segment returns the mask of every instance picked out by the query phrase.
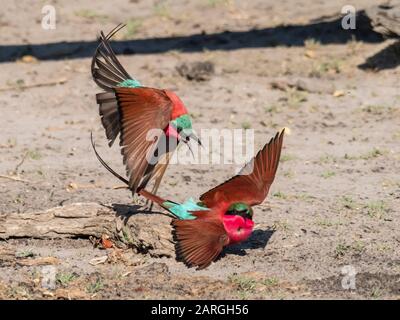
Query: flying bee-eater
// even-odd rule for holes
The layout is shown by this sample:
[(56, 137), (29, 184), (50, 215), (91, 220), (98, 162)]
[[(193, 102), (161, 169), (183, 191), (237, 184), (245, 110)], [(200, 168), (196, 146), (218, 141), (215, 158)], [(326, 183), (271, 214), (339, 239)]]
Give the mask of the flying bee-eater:
[[(106, 37), (102, 31), (99, 38), (99, 44), (92, 59), (91, 70), (94, 82), (105, 91), (97, 94), (96, 99), (105, 133), (111, 147), (118, 136), (129, 185), (133, 193), (146, 187), (150, 180), (154, 180), (154, 186), (151, 192), (156, 193), (174, 150), (181, 141), (185, 143), (190, 147), (189, 143), (192, 138), (201, 146), (200, 141), (193, 132), (192, 121), (182, 100), (173, 92), (169, 90), (152, 88), (141, 85), (139, 81), (130, 76), (115, 55), (109, 42), (110, 38), (125, 25), (118, 25)], [(165, 135), (165, 139), (160, 139), (160, 136), (151, 136), (152, 129)]]

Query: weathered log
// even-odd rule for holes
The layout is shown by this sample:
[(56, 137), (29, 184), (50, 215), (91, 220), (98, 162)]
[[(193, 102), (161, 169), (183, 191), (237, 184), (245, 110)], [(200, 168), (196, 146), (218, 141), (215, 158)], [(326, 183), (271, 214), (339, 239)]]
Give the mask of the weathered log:
[(388, 3), (370, 7), (371, 8), (366, 9), (366, 15), (370, 18), (374, 31), (375, 31), (389, 37), (400, 37), (400, 1), (392, 1)]
[(148, 253), (152, 256), (174, 256), (174, 251), (170, 223), (171, 219), (167, 216), (144, 211), (138, 211), (139, 206), (112, 205), (108, 206), (95, 203), (77, 203), (53, 208), (43, 211), (28, 213), (12, 213), (0, 215), (0, 239), (23, 238), (51, 239), (58, 238), (85, 238), (94, 237), (99, 238), (106, 233), (117, 245), (131, 247), (138, 252)]

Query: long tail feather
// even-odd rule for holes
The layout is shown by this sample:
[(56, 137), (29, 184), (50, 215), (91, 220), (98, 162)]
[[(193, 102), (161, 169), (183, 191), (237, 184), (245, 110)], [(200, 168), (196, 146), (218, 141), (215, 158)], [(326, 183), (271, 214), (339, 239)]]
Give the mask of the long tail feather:
[(146, 198), (146, 199), (158, 204), (160, 206), (166, 209), (167, 209), (164, 204), (166, 201), (166, 200), (145, 190), (146, 189), (142, 189), (138, 191), (138, 195), (139, 194)]
[(129, 184), (128, 180), (124, 178), (113, 170), (100, 156), (97, 151), (95, 145), (92, 132), (91, 133), (91, 141), (92, 147), (97, 158), (102, 165), (112, 174), (117, 178), (128, 186), (129, 186)]
[[(168, 209), (170, 208), (164, 204), (168, 202), (170, 203), (174, 203), (170, 201), (168, 201), (152, 193), (145, 190), (145, 189), (141, 189), (137, 191), (137, 193), (145, 198), (150, 201), (156, 203), (161, 207), (165, 209), (170, 213), (173, 218), (177, 218), (179, 217)], [(128, 180), (124, 178), (113, 170), (101, 157), (98, 153), (96, 149), (94, 141), (92, 131), (91, 133), (91, 141), (92, 147), (97, 158), (102, 165), (112, 174), (117, 178), (128, 186), (129, 186), (129, 184)]]

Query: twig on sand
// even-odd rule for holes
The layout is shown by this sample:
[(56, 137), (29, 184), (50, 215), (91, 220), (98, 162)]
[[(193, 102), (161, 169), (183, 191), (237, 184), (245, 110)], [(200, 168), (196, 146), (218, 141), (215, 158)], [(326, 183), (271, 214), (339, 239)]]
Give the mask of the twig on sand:
[(59, 84), (63, 84), (67, 82), (67, 79), (65, 78), (61, 78), (61, 79), (53, 81), (38, 83), (34, 84), (22, 85), (12, 86), (4, 87), (0, 88), (0, 92), (2, 91), (6, 91), (17, 90), (33, 88), (37, 87), (52, 86)]
[(118, 189), (129, 189), (129, 187), (125, 185), (121, 185), (117, 186), (113, 186), (113, 189), (117, 190)]
[(28, 152), (26, 152), (23, 157), (22, 159), (16, 166), (13, 173), (15, 174), (13, 175), (17, 175), (18, 173), (19, 168), (22, 166), (26, 159), (28, 155)]
[(0, 175), (0, 178), (16, 181), (21, 182), (28, 183), (32, 183), (31, 181), (23, 179), (17, 176)]

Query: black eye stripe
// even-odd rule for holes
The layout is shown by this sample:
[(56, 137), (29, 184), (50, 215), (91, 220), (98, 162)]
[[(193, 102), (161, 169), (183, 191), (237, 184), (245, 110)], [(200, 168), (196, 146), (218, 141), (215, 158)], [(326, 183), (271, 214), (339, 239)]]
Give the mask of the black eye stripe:
[(251, 219), (252, 221), (253, 213), (251, 207), (245, 204), (237, 205), (238, 204), (234, 204), (230, 206), (226, 212), (225, 210), (225, 215), (241, 216), (242, 217), (246, 219)]
[(231, 215), (240, 215), (242, 216), (251, 214), (252, 213), (246, 210), (238, 211), (231, 210), (233, 211), (228, 211), (224, 214)]

